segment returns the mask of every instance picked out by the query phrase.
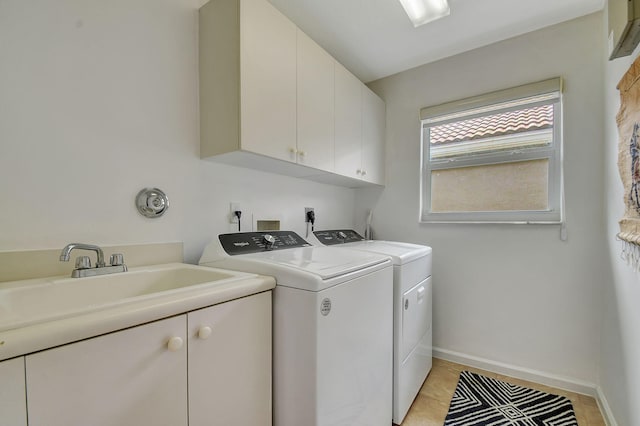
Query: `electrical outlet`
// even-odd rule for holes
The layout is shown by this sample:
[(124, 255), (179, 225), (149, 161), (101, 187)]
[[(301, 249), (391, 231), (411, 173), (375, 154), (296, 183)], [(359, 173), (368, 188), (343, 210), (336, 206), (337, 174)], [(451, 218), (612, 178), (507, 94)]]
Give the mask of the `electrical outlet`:
[(230, 208), (229, 219), (230, 223), (234, 223), (236, 224), (238, 223), (238, 219), (235, 215), (234, 211), (242, 211), (242, 209), (240, 203), (235, 202), (231, 202), (233, 203), (230, 203)]
[(310, 207), (305, 207), (305, 221), (306, 223), (310, 222), (308, 215), (308, 212), (314, 212), (314, 208)]

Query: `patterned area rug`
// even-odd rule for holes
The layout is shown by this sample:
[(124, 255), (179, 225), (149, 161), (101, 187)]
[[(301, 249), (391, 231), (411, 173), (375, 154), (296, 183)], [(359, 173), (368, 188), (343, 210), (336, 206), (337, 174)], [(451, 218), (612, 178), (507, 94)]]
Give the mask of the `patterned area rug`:
[(444, 426), (505, 425), (530, 426), (578, 426), (572, 404), (568, 398), (539, 391), (507, 383), (463, 370), (460, 376), (455, 392), (452, 398)]

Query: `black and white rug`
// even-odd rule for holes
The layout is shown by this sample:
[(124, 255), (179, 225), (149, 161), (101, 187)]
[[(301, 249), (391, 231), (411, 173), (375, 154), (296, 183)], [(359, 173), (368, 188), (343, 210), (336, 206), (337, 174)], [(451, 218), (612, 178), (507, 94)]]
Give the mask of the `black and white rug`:
[(467, 371), (462, 371), (455, 392), (452, 398), (444, 426), (478, 426), (489, 425), (493, 426), (504, 425), (531, 426), (578, 426), (577, 420), (571, 402), (568, 398), (539, 391), (507, 383)]

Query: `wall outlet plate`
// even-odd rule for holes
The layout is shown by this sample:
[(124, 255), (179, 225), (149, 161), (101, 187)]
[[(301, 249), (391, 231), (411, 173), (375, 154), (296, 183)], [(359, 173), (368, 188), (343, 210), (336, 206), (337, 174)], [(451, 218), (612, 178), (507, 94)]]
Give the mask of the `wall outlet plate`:
[(305, 214), (304, 219), (305, 217), (305, 223), (311, 222), (310, 221), (308, 218), (307, 213), (311, 211), (312, 212), (314, 212), (314, 208), (310, 207), (305, 207)]
[(230, 208), (229, 219), (230, 223), (238, 223), (238, 219), (235, 215), (234, 211), (242, 211), (242, 209), (240, 203), (236, 202), (231, 202), (230, 204)]

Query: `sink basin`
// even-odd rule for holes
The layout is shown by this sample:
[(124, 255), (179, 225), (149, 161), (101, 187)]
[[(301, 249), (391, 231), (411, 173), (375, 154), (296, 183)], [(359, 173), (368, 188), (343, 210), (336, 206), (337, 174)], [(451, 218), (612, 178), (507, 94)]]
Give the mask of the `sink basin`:
[(194, 290), (200, 290), (253, 276), (249, 274), (185, 264), (166, 264), (160, 265), (132, 268), (127, 272), (84, 278), (64, 278), (58, 277), (7, 283), (2, 283), (0, 289), (0, 332), (43, 322), (64, 318), (86, 312), (108, 308), (142, 300), (173, 295)]

